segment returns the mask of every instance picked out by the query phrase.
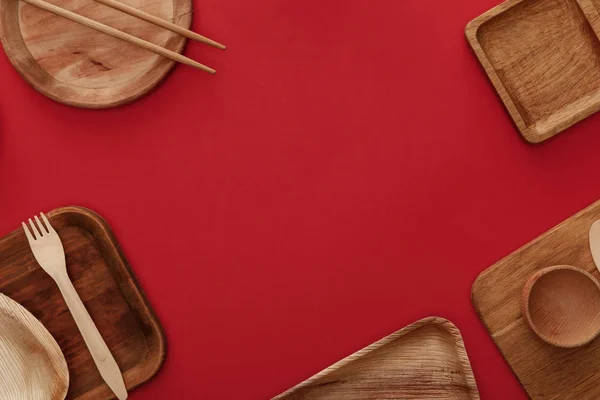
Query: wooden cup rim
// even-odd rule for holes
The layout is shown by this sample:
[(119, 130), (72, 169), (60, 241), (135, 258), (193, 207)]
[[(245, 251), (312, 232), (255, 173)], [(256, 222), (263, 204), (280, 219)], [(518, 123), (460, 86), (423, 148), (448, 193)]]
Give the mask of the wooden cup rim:
[(527, 324), (540, 339), (547, 343), (560, 348), (574, 348), (584, 346), (597, 338), (600, 333), (600, 324), (595, 332), (585, 339), (579, 342), (569, 343), (565, 343), (557, 342), (549, 338), (540, 331), (539, 330), (532, 321), (529, 309), (530, 297), (532, 289), (540, 279), (540, 278), (549, 273), (560, 270), (568, 270), (582, 274), (594, 283), (600, 296), (600, 283), (595, 277), (585, 270), (569, 265), (558, 265), (556, 266), (547, 267), (538, 271), (530, 277), (523, 288), (522, 297), (522, 312)]

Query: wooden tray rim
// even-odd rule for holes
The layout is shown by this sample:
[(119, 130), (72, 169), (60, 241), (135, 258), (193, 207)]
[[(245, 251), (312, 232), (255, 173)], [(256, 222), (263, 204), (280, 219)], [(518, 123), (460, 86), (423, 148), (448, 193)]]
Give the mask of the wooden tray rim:
[(471, 298), (473, 304), (477, 311), (477, 302), (475, 292), (476, 286), (480, 285), (483, 278), (490, 273), (492, 269), (498, 268), (498, 266), (514, 255), (528, 249), (560, 229), (567, 224), (570, 220), (579, 218), (594, 206), (600, 203), (600, 199), (585, 207), (581, 210), (565, 219), (519, 248), (513, 251), (509, 254), (503, 257), (480, 273), (479, 273), (472, 286), (471, 291)]
[[(470, 21), (465, 28), (465, 36), (502, 101), (512, 118), (514, 123), (521, 134), (526, 141), (533, 144), (542, 142), (558, 134), (600, 110), (600, 103), (574, 114), (572, 120), (558, 124), (550, 131), (543, 133), (539, 133), (535, 128), (535, 124), (528, 127), (501, 79), (489, 60), (478, 39), (478, 32), (481, 27), (494, 18), (527, 0), (507, 0)], [(596, 40), (600, 42), (600, 36), (596, 26), (592, 22), (588, 14), (592, 11), (589, 6), (589, 0), (575, 0), (582, 11), (595, 34)]]
[(512, 118), (519, 131), (526, 140), (531, 143), (537, 143), (545, 140), (528, 129), (521, 115), (492, 64), (489, 60), (478, 39), (478, 33), (480, 28), (487, 22), (504, 12), (522, 2), (524, 0), (508, 0), (496, 6), (472, 20), (466, 25), (464, 33), (467, 40), (472, 48), (501, 99)]
[[(64, 99), (47, 89), (47, 86), (41, 86), (36, 82), (18, 66), (15, 54), (7, 49), (9, 45), (8, 41), (10, 40), (6, 35), (2, 22), (3, 2), (12, 0), (0, 0), (0, 42), (5, 53), (12, 66), (18, 73), (33, 89), (47, 97), (59, 103), (76, 108), (99, 109), (106, 109), (113, 108), (132, 103), (157, 89), (173, 71), (177, 63), (174, 61), (166, 59), (159, 60), (155, 65), (163, 65), (163, 69), (159, 73), (154, 81), (144, 85), (142, 89), (126, 96), (122, 96), (115, 100), (99, 103), (86, 102), (82, 100), (78, 100)], [(190, 29), (194, 12), (194, 4), (192, 0), (186, 0), (190, 9), (189, 13), (183, 14), (177, 17), (173, 22), (178, 23), (182, 21), (181, 25), (183, 28)], [(43, 70), (36, 60), (31, 67), (36, 69), (50, 81), (56, 81), (61, 88), (69, 85), (61, 81), (57, 81), (54, 76)], [(173, 51), (177, 53), (183, 54), (188, 42), (187, 38), (182, 37), (182, 41)], [(25, 50), (30, 59), (35, 59), (26, 45)], [(19, 27), (18, 35), (24, 43), (26, 41), (22, 36), (21, 28)], [(119, 86), (125, 87), (131, 83), (126, 82)], [(150, 73), (151, 69), (145, 73)], [(142, 75), (137, 78), (141, 79)], [(188, 18), (185, 17), (189, 14)]]
[(434, 325), (443, 329), (454, 339), (454, 344), (460, 365), (469, 389), (473, 400), (479, 400), (479, 393), (472, 369), (466, 350), (462, 336), (458, 328), (451, 321), (440, 317), (432, 316), (417, 321), (371, 344), (352, 354), (333, 364), (295, 386), (271, 399), (276, 400), (282, 399), (296, 391), (308, 386), (319, 379), (344, 366), (401, 338), (408, 335), (421, 328), (428, 325)]
[[(167, 344), (166, 337), (162, 328), (154, 311), (141, 288), (135, 274), (129, 265), (108, 223), (97, 213), (87, 208), (79, 206), (65, 206), (53, 210), (47, 213), (48, 218), (70, 214), (76, 214), (88, 219), (98, 227), (102, 235), (106, 236), (109, 248), (107, 250), (115, 254), (118, 261), (118, 268), (129, 278), (135, 293), (137, 299), (144, 308), (152, 327), (153, 334), (156, 338), (158, 345), (158, 358), (156, 363), (148, 375), (136, 383), (128, 387), (128, 392), (148, 382), (154, 378), (163, 365), (166, 358)], [(18, 228), (7, 235), (0, 238), (0, 242), (11, 240), (15, 237), (23, 234), (22, 228)], [(91, 235), (96, 245), (100, 248), (103, 245), (97, 240), (97, 236), (80, 225), (76, 225), (80, 228), (83, 229)], [(129, 303), (129, 298), (125, 297), (131, 311), (134, 312)]]
[(503, 350), (498, 344), (494, 338), (489, 326), (485, 321), (478, 305), (477, 296), (475, 292), (478, 286), (482, 284), (481, 282), (486, 275), (492, 272), (493, 269), (497, 268), (508, 259), (517, 253), (524, 251), (544, 240), (548, 236), (560, 229), (573, 219), (578, 219), (591, 208), (600, 203), (600, 199), (584, 208), (578, 212), (568, 217), (553, 227), (538, 236), (493, 264), (478, 275), (473, 284), (471, 290), (471, 301), (479, 319), (484, 326), (490, 338), (496, 347), (500, 352), (504, 360), (509, 367), (523, 389), (530, 397), (529, 392), (514, 369), (512, 364), (508, 362), (506, 355)]

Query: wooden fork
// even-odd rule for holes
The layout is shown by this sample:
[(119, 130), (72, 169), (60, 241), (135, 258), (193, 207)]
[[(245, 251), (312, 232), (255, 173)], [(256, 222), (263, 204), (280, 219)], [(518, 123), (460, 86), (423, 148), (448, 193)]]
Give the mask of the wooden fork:
[(45, 272), (51, 276), (58, 286), (99, 371), (102, 377), (119, 400), (125, 400), (128, 396), (120, 369), (75, 289), (67, 273), (65, 253), (60, 238), (43, 213), (40, 213), (44, 226), (36, 215), (34, 217), (36, 224), (29, 218), (30, 231), (24, 222), (22, 225), (34, 256), (36, 260)]

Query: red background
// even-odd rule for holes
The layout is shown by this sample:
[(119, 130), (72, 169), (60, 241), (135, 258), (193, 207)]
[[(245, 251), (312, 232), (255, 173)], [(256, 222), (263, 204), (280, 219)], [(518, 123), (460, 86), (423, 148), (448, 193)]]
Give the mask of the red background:
[(133, 392), (131, 399), (263, 399), (278, 394), (352, 352), (423, 317), (436, 314), (450, 319), (461, 329), (483, 399), (520, 399), (526, 396), (477, 317), (470, 301), (470, 288), (476, 276), (488, 266), (600, 197), (598, 158), (600, 116), (594, 116), (543, 145), (531, 146), (521, 140), (463, 36), (466, 22), (497, 4), (499, 0), (390, 0), (366, 1), (196, 0), (195, 29), (228, 45), (226, 53), (193, 42), (185, 53), (219, 70), (216, 76), (179, 66), (159, 90), (129, 106), (103, 111), (75, 109), (51, 101), (29, 87), (1, 54), (0, 62), (0, 234), (7, 234), (32, 214), (71, 204), (88, 206), (107, 218), (164, 326), (169, 344), (167, 361), (155, 380)]

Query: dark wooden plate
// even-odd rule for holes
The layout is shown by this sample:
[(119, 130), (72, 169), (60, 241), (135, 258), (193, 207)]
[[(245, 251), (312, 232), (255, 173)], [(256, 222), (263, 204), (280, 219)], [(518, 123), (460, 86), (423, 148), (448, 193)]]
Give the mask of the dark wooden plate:
[[(64, 207), (46, 214), (61, 238), (65, 250), (68, 272), (81, 298), (116, 360), (124, 376), (126, 387), (130, 390), (146, 382), (156, 374), (164, 361), (166, 343), (161, 327), (147, 301), (105, 221), (92, 211), (79, 207)], [(40, 320), (57, 341), (66, 358), (70, 375), (70, 383), (67, 399), (90, 400), (106, 400), (115, 398), (101, 377), (66, 305), (54, 281), (39, 267), (34, 258), (22, 229), (18, 229), (0, 240), (0, 292), (18, 302)]]

